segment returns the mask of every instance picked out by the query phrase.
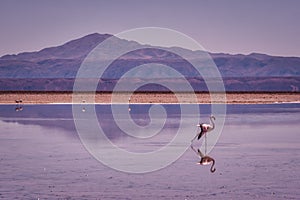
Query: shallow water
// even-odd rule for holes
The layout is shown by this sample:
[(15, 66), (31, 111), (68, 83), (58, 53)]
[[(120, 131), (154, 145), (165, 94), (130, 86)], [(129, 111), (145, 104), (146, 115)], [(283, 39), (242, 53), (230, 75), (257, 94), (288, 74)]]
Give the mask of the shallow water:
[[(195, 164), (200, 160), (190, 148), (177, 160), (170, 165), (160, 170), (148, 173), (138, 174), (126, 173), (114, 170), (96, 160), (83, 146), (76, 131), (70, 105), (24, 105), (22, 111), (15, 112), (15, 105), (0, 105), (0, 199), (205, 199), (300, 199), (299, 185), (300, 175), (299, 169), (300, 161), (299, 146), (300, 110), (300, 104), (275, 104), (273, 105), (231, 105), (227, 106), (226, 122), (217, 144), (209, 154), (216, 160), (216, 173), (209, 173), (209, 166), (202, 166)], [(168, 117), (163, 130), (153, 137), (146, 139), (133, 139), (122, 132), (112, 121), (108, 105), (98, 105), (96, 109), (99, 121), (107, 136), (116, 145), (131, 152), (149, 152), (162, 148), (174, 137), (174, 133), (178, 128), (177, 124), (180, 113), (177, 105), (165, 105)], [(150, 121), (148, 111), (150, 105), (132, 105), (131, 110), (131, 115), (134, 121), (141, 126), (147, 125)], [(201, 117), (207, 120), (210, 113), (210, 106), (201, 104)], [(190, 120), (195, 120), (194, 116), (190, 116)]]

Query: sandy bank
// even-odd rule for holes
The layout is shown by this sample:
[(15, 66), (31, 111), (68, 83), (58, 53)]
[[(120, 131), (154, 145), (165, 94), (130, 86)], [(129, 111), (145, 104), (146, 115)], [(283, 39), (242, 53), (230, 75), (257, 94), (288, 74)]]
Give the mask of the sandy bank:
[[(115, 103), (128, 103), (129, 98), (130, 96), (130, 103), (179, 103), (177, 102), (186, 103), (224, 103), (224, 97), (226, 97), (226, 103), (233, 104), (250, 104), (273, 103), (300, 102), (300, 93), (278, 92), (269, 93), (243, 92), (242, 93), (236, 92), (227, 93), (225, 96), (217, 93), (213, 94), (205, 93), (196, 93), (196, 99), (193, 93), (177, 93), (176, 96), (172, 93), (154, 92), (149, 93), (147, 92), (142, 92), (131, 94), (124, 92), (119, 93), (113, 93)], [(72, 92), (0, 92), (0, 104), (16, 104), (16, 100), (22, 99), (22, 104), (40, 104), (63, 103), (72, 103)], [(95, 103), (112, 103), (112, 93), (100, 93), (95, 94)], [(93, 94), (84, 93), (77, 95), (78, 99), (84, 100), (88, 103), (93, 102)]]

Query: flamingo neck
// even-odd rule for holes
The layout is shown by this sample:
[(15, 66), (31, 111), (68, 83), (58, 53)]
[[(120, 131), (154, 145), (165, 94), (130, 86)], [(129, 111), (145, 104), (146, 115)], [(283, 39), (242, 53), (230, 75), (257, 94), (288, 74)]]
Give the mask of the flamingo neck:
[(212, 124), (212, 128), (214, 129), (215, 128), (215, 124), (213, 118), (210, 118), (210, 120)]
[(215, 162), (214, 158), (213, 160), (212, 158), (212, 165), (210, 170), (213, 174), (216, 170), (216, 168), (214, 168)]

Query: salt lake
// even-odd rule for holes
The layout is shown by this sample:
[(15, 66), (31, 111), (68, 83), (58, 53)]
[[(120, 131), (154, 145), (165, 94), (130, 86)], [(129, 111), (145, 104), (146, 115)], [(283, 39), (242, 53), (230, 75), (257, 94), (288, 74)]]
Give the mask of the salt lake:
[[(188, 147), (182, 148), (181, 143), (176, 144), (175, 149), (186, 149), (176, 160), (158, 169), (143, 173), (131, 173), (116, 169), (96, 159), (83, 143), (74, 122), (71, 105), (23, 105), (21, 110), (16, 109), (20, 105), (0, 105), (0, 199), (172, 199), (300, 199), (300, 189), (299, 185), (300, 175), (299, 169), (300, 163), (300, 104), (271, 104), (239, 105), (227, 105), (227, 112), (225, 118), (225, 123), (218, 141), (209, 154), (215, 160), (216, 173), (209, 172), (210, 166), (202, 166), (196, 163), (200, 161), (196, 154)], [(109, 105), (96, 105), (95, 109), (99, 123), (109, 140), (116, 146), (121, 149), (138, 154), (155, 151), (164, 147), (172, 140), (179, 127), (178, 123), (181, 113), (177, 105), (162, 105), (166, 112), (167, 119), (161, 132), (141, 139), (126, 135), (114, 120), (111, 114)], [(148, 112), (151, 106), (147, 104), (130, 105), (130, 115), (135, 123), (142, 127), (150, 123), (151, 119)], [(194, 135), (199, 131), (196, 126), (200, 119), (192, 114), (183, 123), (196, 124), (185, 128), (190, 135)], [(201, 121), (209, 122), (210, 110), (210, 105), (196, 105), (200, 107)], [(94, 107), (82, 106), (83, 117)], [(165, 155), (155, 161), (159, 164), (168, 158)], [(134, 165), (134, 160), (126, 164)], [(112, 151), (107, 151), (112, 153), (111, 158), (115, 159)], [(120, 169), (124, 163), (120, 160)], [(157, 116), (158, 121), (165, 121)], [(89, 126), (89, 120), (85, 123)]]

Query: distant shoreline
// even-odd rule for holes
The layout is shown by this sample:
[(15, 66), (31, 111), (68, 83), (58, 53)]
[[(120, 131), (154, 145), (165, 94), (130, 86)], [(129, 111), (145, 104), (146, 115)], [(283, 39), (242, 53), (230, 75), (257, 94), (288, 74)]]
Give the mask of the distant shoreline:
[[(193, 93), (185, 92), (177, 92), (176, 95), (171, 92), (136, 92), (132, 95), (128, 92), (114, 92), (114, 99), (113, 103), (129, 103), (128, 97), (130, 97), (130, 103), (134, 104), (145, 103), (174, 104), (179, 103), (178, 97), (180, 99), (180, 103), (184, 103), (188, 104), (193, 103), (205, 104), (216, 103), (224, 103), (224, 94), (216, 92), (211, 94), (214, 100), (211, 99), (210, 93), (206, 92), (195, 92), (197, 99), (194, 98)], [(16, 100), (22, 100), (22, 104), (71, 104), (73, 92), (55, 91), (44, 92), (38, 91), (0, 91), (0, 104), (16, 104)], [(260, 104), (283, 103), (300, 103), (300, 92), (226, 92), (226, 104)], [(84, 92), (76, 94), (77, 99), (75, 103), (86, 103), (109, 104), (112, 102), (111, 98), (113, 93), (109, 92), (97, 92), (94, 99), (94, 93)]]

